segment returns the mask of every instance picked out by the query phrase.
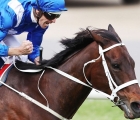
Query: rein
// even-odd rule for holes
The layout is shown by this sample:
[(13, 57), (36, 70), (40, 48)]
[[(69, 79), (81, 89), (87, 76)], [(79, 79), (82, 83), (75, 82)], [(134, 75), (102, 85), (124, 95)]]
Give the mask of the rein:
[[(99, 50), (100, 56), (97, 58), (92, 60), (85, 63), (83, 69), (83, 73), (85, 78), (88, 83), (89, 84), (87, 84), (72, 76), (62, 71), (57, 69), (50, 66), (46, 66), (44, 67), (49, 68), (62, 75), (78, 83), (90, 88), (95, 91), (102, 94), (108, 98), (116, 105), (120, 105), (120, 101), (121, 103), (119, 96), (117, 96), (117, 92), (122, 89), (128, 86), (138, 83), (138, 80), (132, 80), (123, 84), (119, 86), (117, 86), (117, 85), (114, 81), (111, 75), (107, 65), (106, 61), (104, 57), (104, 52), (106, 52), (110, 50), (115, 47), (124, 45), (123, 43), (120, 43), (113, 45), (103, 50), (101, 46), (99, 46)], [(108, 78), (109, 86), (112, 92), (111, 95), (105, 93), (92, 87), (92, 85), (88, 80), (86, 77), (84, 70), (86, 66), (87, 65), (91, 63), (95, 62), (99, 59), (100, 59), (101, 56), (102, 58), (102, 62), (107, 78)], [(20, 92), (16, 90), (8, 85), (1, 81), (0, 81), (1, 83), (10, 89), (17, 93), (21, 96), (25, 98), (38, 106), (47, 111), (61, 120), (71, 120), (69, 119), (68, 119), (62, 116), (51, 109), (48, 107), (50, 106), (46, 106), (39, 102), (22, 92)], [(39, 82), (43, 74), (44, 74), (45, 70), (44, 70), (40, 76), (38, 83), (38, 87), (39, 86)], [(15, 64), (15, 60), (14, 63), (14, 64), (16, 68), (20, 71), (25, 72), (31, 72), (29, 71), (24, 71), (17, 68)], [(42, 93), (39, 88), (38, 89), (44, 98), (46, 99), (47, 103), (48, 103), (47, 99), (46, 98)], [(117, 98), (117, 102), (114, 101), (115, 98)], [(114, 85), (115, 87), (115, 88), (113, 87)], [(38, 72), (41, 70), (37, 71)]]

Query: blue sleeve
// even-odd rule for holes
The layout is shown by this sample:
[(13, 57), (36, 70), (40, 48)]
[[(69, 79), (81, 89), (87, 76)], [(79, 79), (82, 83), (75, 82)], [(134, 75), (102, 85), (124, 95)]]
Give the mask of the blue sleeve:
[[(9, 47), (0, 43), (0, 57), (4, 56), (8, 56), (8, 53)], [(6, 34), (5, 32), (0, 30), (0, 41), (4, 39), (3, 38), (6, 36), (7, 32)]]
[[(6, 18), (5, 17), (3, 17), (3, 16), (0, 11), (0, 38), (0, 42), (5, 38), (8, 32), (8, 30), (7, 29), (10, 23), (9, 21), (8, 23), (9, 18), (8, 20), (3, 18)], [(8, 52), (9, 48), (8, 46), (4, 45), (1, 43), (0, 44), (0, 57), (4, 56), (8, 56)], [(7, 17), (5, 14), (6, 17), (7, 19)]]
[(37, 28), (33, 31), (28, 33), (27, 38), (27, 40), (30, 40), (33, 44), (33, 52), (32, 53), (28, 55), (28, 59), (33, 62), (34, 62), (34, 59), (39, 56), (39, 48), (42, 42), (43, 36), (44, 32), (45, 34), (46, 29), (43, 29), (39, 27)]
[[(5, 38), (7, 34), (9, 29), (11, 28), (13, 24), (12, 19), (13, 15), (12, 17), (6, 9), (2, 9), (0, 13), (0, 42)], [(8, 52), (9, 48), (8, 46), (4, 45), (1, 43), (0, 44), (0, 57), (4, 56), (8, 56)]]

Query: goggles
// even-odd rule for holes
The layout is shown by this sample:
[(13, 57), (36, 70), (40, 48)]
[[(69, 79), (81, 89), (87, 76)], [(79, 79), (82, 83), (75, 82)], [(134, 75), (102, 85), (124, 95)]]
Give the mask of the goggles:
[(55, 14), (51, 13), (43, 12), (44, 16), (49, 20), (51, 20), (59, 18), (61, 14)]

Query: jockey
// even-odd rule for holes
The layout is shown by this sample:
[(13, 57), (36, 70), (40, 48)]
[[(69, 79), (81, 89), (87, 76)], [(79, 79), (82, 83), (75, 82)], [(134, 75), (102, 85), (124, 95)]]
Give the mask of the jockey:
[[(67, 11), (64, 0), (0, 0), (0, 9), (1, 7), (0, 14), (0, 56), (4, 59), (9, 56), (20, 56), (21, 60), (25, 62), (28, 59), (38, 65), (39, 63), (39, 48), (42, 42), (43, 35), (48, 28), (50, 23), (55, 23), (56, 19), (59, 17), (62, 12), (63, 11)], [(15, 35), (18, 35), (24, 32), (27, 32), (27, 39), (21, 43), (19, 43), (15, 37)], [(23, 55), (24, 57), (21, 56)]]

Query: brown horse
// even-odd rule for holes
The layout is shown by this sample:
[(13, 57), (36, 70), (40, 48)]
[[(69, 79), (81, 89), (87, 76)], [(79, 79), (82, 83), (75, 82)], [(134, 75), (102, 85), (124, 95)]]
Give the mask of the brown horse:
[[(75, 38), (71, 39), (62, 40), (61, 42), (66, 48), (62, 51), (54, 56), (52, 59), (42, 62), (42, 65), (38, 66), (28, 64), (20, 63), (19, 66), (17, 61), (17, 67), (26, 69), (26, 66), (31, 69), (31, 67), (35, 67), (37, 69), (42, 69), (43, 67), (43, 72), (41, 71), (37, 73), (31, 73), (18, 71), (15, 67), (11, 69), (7, 79), (6, 84), (18, 91), (26, 94), (37, 101), (40, 105), (36, 104), (33, 99), (29, 101), (27, 95), (22, 97), (18, 94), (12, 90), (3, 85), (0, 89), (0, 120), (58, 120), (62, 118), (64, 120), (65, 118), (70, 119), (72, 118), (78, 109), (90, 93), (92, 86), (97, 91), (102, 93), (124, 111), (126, 118), (132, 119), (140, 117), (140, 91), (138, 83), (136, 79), (134, 68), (135, 64), (133, 59), (129, 54), (126, 48), (121, 42), (119, 37), (112, 26), (110, 24), (107, 31), (103, 29), (91, 30), (83, 30), (77, 34)], [(51, 69), (47, 66), (51, 66), (66, 73), (74, 77), (70, 78), (68, 76), (62, 75)], [(81, 84), (70, 80), (70, 79), (74, 80), (75, 79), (81, 81)], [(48, 108), (50, 110), (44, 110)], [(42, 107), (46, 106), (46, 108)]]

